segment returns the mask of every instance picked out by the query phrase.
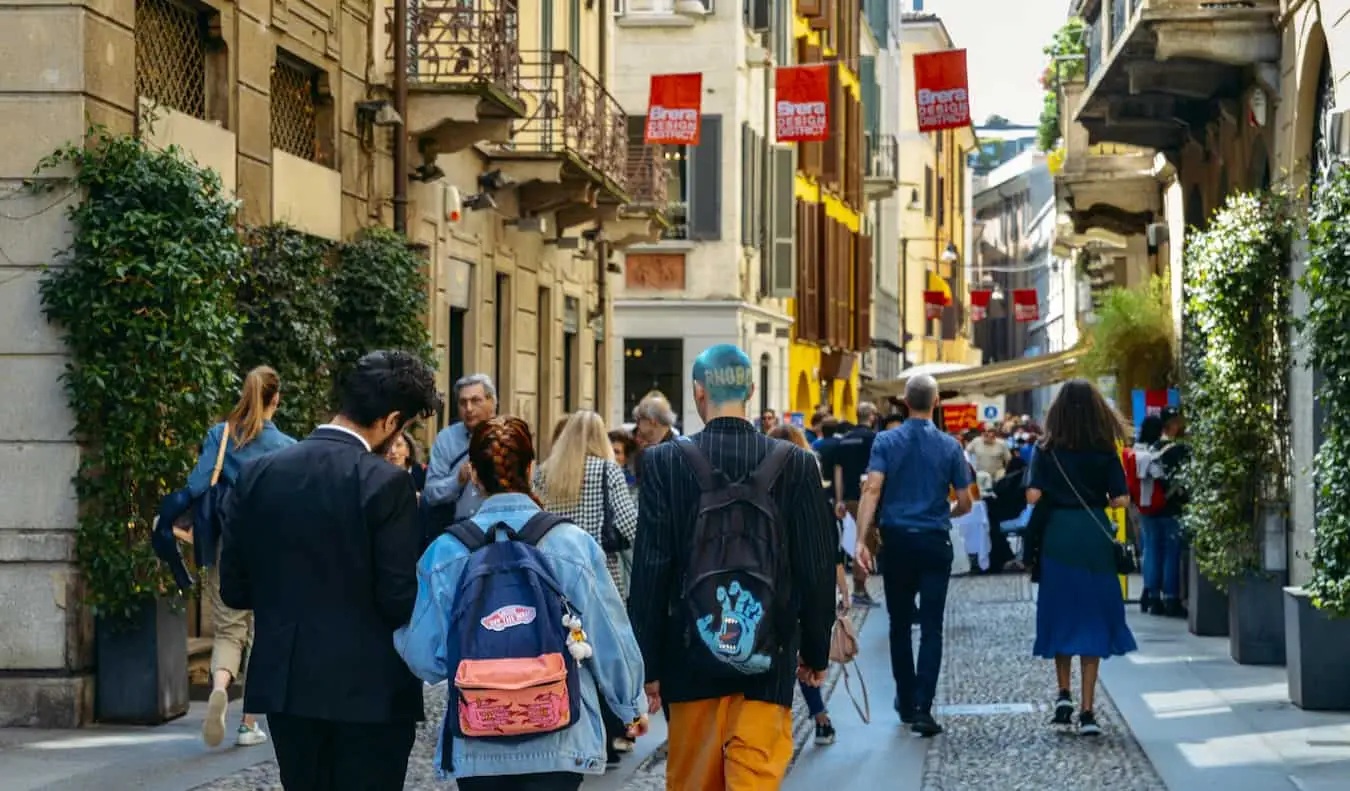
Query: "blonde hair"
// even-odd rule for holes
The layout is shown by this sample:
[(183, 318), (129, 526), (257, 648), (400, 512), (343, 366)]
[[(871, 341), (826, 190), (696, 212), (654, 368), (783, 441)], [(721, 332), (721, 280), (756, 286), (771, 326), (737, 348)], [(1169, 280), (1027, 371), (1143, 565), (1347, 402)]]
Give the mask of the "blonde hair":
[(790, 424), (781, 424), (773, 428), (769, 433), (770, 437), (776, 439), (789, 442), (803, 449), (810, 450), (810, 447), (806, 440), (803, 432), (794, 425)]
[(239, 400), (225, 418), (231, 428), (231, 435), (237, 448), (246, 445), (257, 437), (263, 429), (267, 417), (265, 413), (275, 400), (280, 390), (280, 381), (277, 372), (269, 366), (258, 366), (248, 372), (244, 380)]
[(580, 501), (584, 481), (586, 458), (593, 456), (613, 461), (614, 454), (603, 419), (594, 411), (579, 411), (570, 417), (541, 468), (540, 475), (546, 507), (552, 510), (574, 506)]

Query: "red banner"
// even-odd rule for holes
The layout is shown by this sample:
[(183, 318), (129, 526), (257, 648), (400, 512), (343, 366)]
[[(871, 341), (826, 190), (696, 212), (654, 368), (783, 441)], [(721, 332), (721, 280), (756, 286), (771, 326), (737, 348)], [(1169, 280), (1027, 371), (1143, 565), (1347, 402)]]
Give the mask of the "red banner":
[(929, 319), (936, 319), (941, 317), (945, 306), (948, 302), (945, 291), (937, 290), (927, 290), (923, 292), (925, 308), (925, 316)]
[(648, 109), (644, 134), (644, 144), (698, 145), (700, 138), (700, 121), (702, 73), (690, 74), (656, 75), (651, 76)]
[(992, 290), (973, 290), (970, 292), (971, 314), (971, 320), (975, 321), (984, 320), (987, 316), (988, 306), (992, 296)]
[(1013, 294), (1014, 316), (1016, 321), (1021, 322), (1039, 321), (1039, 304), (1037, 291), (1033, 288), (1027, 289), (1014, 289)]
[(969, 126), (971, 122), (967, 75), (966, 49), (914, 54), (914, 65), (919, 131), (924, 133), (934, 131)]
[(778, 142), (822, 141), (829, 138), (829, 71), (831, 67), (827, 64), (776, 68), (775, 110), (776, 124), (776, 135)]
[(942, 404), (944, 428), (946, 432), (953, 434), (961, 434), (971, 429), (981, 427), (977, 404)]

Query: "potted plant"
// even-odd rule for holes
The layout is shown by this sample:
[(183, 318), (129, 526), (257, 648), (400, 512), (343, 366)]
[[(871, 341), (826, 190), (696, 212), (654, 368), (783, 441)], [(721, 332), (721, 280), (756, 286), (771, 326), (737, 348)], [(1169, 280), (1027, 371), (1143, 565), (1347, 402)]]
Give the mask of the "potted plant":
[(1290, 234), (1284, 198), (1274, 194), (1233, 195), (1211, 220), (1208, 229), (1194, 236), (1186, 248), (1186, 370), (1185, 394), (1192, 456), (1184, 472), (1187, 489), (1193, 494), (1183, 518), (1200, 572), (1228, 591), (1230, 648), (1235, 661), (1245, 664), (1284, 664), (1285, 657), (1283, 587), (1287, 582), (1286, 515), (1289, 442), (1287, 384), (1289, 368), (1289, 279), (1285, 270)]
[(1177, 384), (1176, 348), (1170, 304), (1170, 284), (1161, 277), (1153, 277), (1146, 288), (1113, 287), (1104, 293), (1099, 307), (1094, 310), (1097, 319), (1086, 329), (1087, 351), (1081, 361), (1084, 374), (1095, 379), (1114, 377), (1118, 387), (1118, 403), (1129, 405), (1128, 394), (1135, 389), (1168, 390)]
[(1307, 363), (1322, 374), (1317, 396), (1323, 410), (1323, 439), (1315, 454), (1316, 510), (1312, 559), (1313, 575), (1307, 587), (1285, 588), (1286, 646), (1290, 699), (1301, 708), (1319, 710), (1350, 710), (1350, 675), (1344, 671), (1350, 652), (1350, 353), (1344, 340), (1350, 324), (1350, 226), (1350, 173), (1339, 167), (1313, 190), (1307, 230), (1308, 264), (1300, 283), (1309, 300), (1301, 328), (1308, 353)]
[(194, 446), (235, 386), (232, 352), (241, 326), (232, 307), (232, 280), (242, 261), (235, 226), (235, 203), (225, 195), (217, 175), (188, 161), (178, 149), (154, 150), (140, 139), (93, 128), (85, 140), (65, 146), (39, 163), (40, 173), (72, 172), (66, 186), (84, 196), (69, 212), (74, 237), (41, 283), (44, 314), (61, 330), (70, 360), (62, 382), (82, 452), (74, 484), (80, 505), (75, 552), (95, 625), (95, 716), (98, 720), (153, 724), (184, 714), (188, 704), (186, 617), (180, 596), (150, 547), (149, 534), (161, 497), (182, 485), (196, 458)]

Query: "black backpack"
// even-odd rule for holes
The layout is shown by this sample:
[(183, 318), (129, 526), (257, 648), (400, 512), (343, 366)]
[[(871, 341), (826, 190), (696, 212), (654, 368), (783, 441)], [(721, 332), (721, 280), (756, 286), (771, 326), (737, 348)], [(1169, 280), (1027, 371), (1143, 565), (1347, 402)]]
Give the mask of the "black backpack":
[(675, 442), (697, 477), (701, 491), (680, 593), (684, 602), (690, 642), (706, 650), (693, 652), (694, 659), (710, 674), (726, 676), (752, 675), (767, 672), (784, 645), (783, 614), (788, 610), (789, 594), (787, 557), (778, 525), (779, 515), (770, 491), (792, 452), (791, 444), (778, 442), (745, 481), (729, 482), (720, 470), (715, 470), (697, 445), (688, 439)]

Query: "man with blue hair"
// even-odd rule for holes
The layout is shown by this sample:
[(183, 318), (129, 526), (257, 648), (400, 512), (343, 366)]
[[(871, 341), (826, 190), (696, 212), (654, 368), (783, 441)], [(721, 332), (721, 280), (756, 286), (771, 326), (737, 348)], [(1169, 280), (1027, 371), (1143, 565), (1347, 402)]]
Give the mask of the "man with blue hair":
[(669, 732), (667, 783), (670, 788), (760, 789), (780, 786), (793, 753), (791, 704), (796, 680), (819, 687), (828, 667), (830, 634), (835, 615), (834, 570), (839, 540), (814, 457), (806, 450), (759, 433), (748, 418), (747, 404), (753, 396), (755, 369), (745, 352), (733, 345), (715, 345), (698, 356), (692, 371), (694, 401), (705, 426), (700, 433), (651, 447), (644, 452), (629, 612), (647, 670), (646, 689), (652, 714), (668, 704)]

